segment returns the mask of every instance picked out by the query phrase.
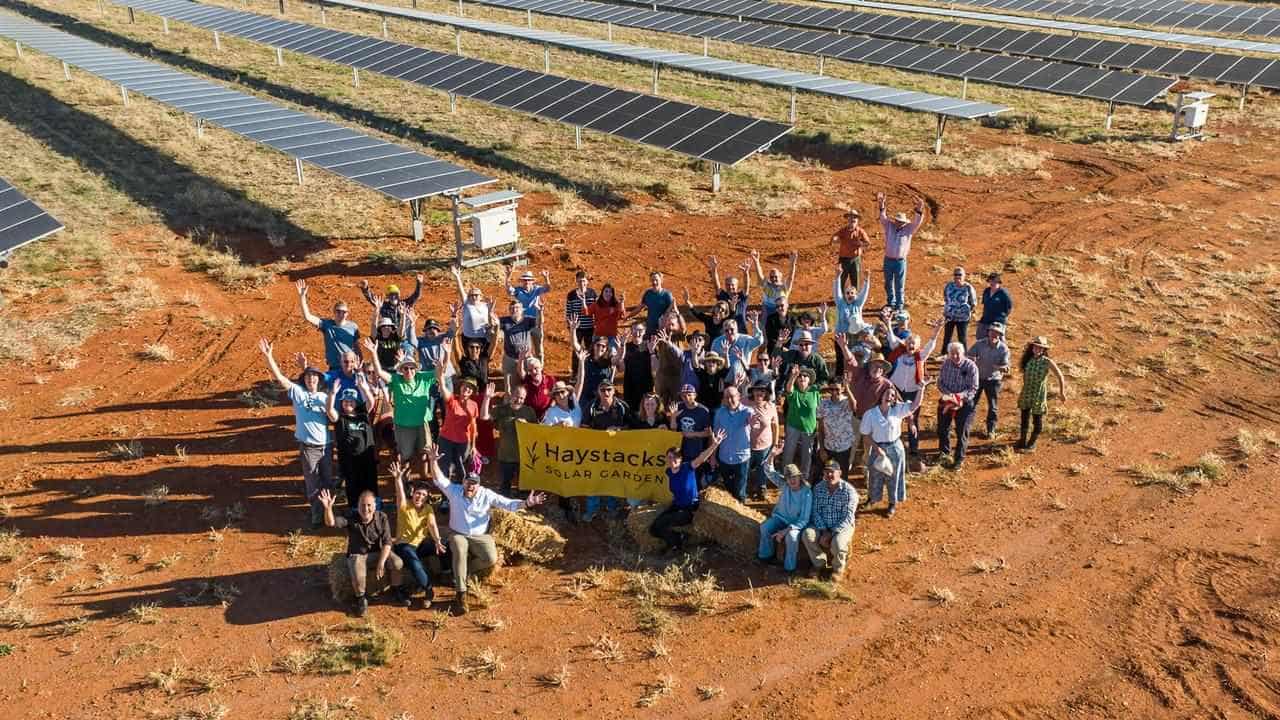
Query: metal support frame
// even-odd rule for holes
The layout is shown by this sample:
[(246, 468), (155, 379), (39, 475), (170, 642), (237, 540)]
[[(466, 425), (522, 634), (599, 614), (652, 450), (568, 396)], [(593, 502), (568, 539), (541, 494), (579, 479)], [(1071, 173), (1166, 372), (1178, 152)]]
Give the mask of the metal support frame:
[(607, 38), (609, 41), (613, 41), (613, 23), (608, 21), (607, 26)]
[(412, 0), (412, 7), (417, 10), (418, 4), (418, 0)]
[(122, 106), (128, 107), (129, 103), (128, 92), (127, 88), (123, 85), (120, 85), (120, 93), (122, 101)]
[(383, 39), (389, 39), (388, 19), (384, 16), (382, 19), (382, 27), (381, 27)]
[(1108, 101), (1108, 104), (1104, 128), (1109, 132), (1112, 128), (1113, 118), (1115, 107), (1115, 101)]
[(302, 185), (304, 181), (302, 158), (296, 158), (295, 156), (294, 160), (296, 176), (299, 185)]
[(658, 63), (654, 62), (652, 66), (652, 94), (657, 95), (659, 91), (659, 81), (660, 67)]
[(575, 136), (575, 149), (582, 149), (582, 130), (581, 126), (575, 126), (574, 130)]
[(450, 114), (456, 113), (457, 107), (457, 96), (453, 93), (449, 93)]
[(709, 36), (703, 36), (703, 56), (708, 58), (709, 54)]
[(962, 78), (962, 85), (961, 100), (967, 100), (967, 94), (969, 79), (967, 76)]
[(353, 66), (352, 71), (352, 77), (353, 87), (360, 87), (360, 81), (359, 68)]
[(203, 138), (204, 134), (205, 121), (204, 118), (199, 117), (195, 117), (195, 133), (197, 138)]
[(62, 61), (61, 64), (63, 75), (64, 81), (71, 81), (69, 66), (66, 61)]
[(283, 66), (283, 57), (281, 48), (274, 48), (275, 52), (275, 58), (277, 66)]
[(22, 47), (20, 42), (15, 41), (15, 50), (17, 57), (19, 60), (23, 59)]
[(544, 45), (543, 48), (544, 69), (544, 73), (550, 73), (550, 49), (548, 45)]
[(422, 242), (424, 238), (424, 229), (422, 209), (423, 199), (419, 198), (408, 201), (411, 217), (412, 233), (413, 239), (417, 242)]
[(1245, 83), (1241, 85), (1241, 90), (1238, 102), (1238, 110), (1243, 111), (1245, 107), (1246, 97), (1249, 90), (1249, 83)]
[(162, 24), (162, 30), (163, 34), (169, 34), (170, 31), (167, 17), (161, 16)]
[(818, 61), (818, 65), (817, 74), (822, 77), (825, 73), (825, 56), (819, 54)]
[(220, 33), (217, 31), (213, 31), (213, 37), (214, 47), (216, 51), (221, 51), (222, 49), (220, 38)]
[(721, 188), (721, 174), (722, 164), (717, 162), (712, 164), (712, 193), (718, 193)]
[(320, 21), (321, 25), (327, 25), (327, 12), (325, 6), (321, 4), (320, 10), (321, 14)]
[(463, 0), (458, 0), (458, 13), (460, 17), (462, 17), (464, 12), (463, 7)]
[(279, 0), (278, 4), (279, 8), (279, 14), (285, 14), (286, 10), (286, 0)]
[(131, 7), (127, 8), (128, 14), (129, 23), (131, 24), (136, 23), (136, 18), (134, 9)]
[(791, 87), (790, 98), (789, 123), (796, 123), (797, 109), (797, 91), (795, 87)]
[(460, 198), (457, 193), (451, 193), (449, 196), (451, 203), (451, 212), (454, 231), (454, 235), (456, 252), (456, 261), (457, 267), (462, 268), (464, 265), (464, 252), (461, 227), (461, 213)]
[(532, 14), (531, 9), (526, 9), (526, 24), (528, 28), (533, 28)]
[[(455, 26), (455, 53), (461, 55), (462, 53), (461, 45), (461, 41), (462, 33), (461, 28)], [(461, 2), (460, 7), (461, 9)]]
[(942, 150), (943, 136), (947, 121), (947, 116), (940, 114), (937, 117), (936, 133), (935, 135), (933, 151), (935, 155), (940, 155)]

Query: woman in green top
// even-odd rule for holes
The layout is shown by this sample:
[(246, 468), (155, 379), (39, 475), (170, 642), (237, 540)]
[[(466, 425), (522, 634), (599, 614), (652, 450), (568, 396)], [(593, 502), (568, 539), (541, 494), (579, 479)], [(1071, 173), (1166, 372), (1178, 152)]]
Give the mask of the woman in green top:
[(786, 405), (785, 428), (785, 438), (782, 463), (784, 467), (794, 463), (800, 468), (803, 477), (807, 479), (810, 475), (814, 439), (817, 427), (817, 412), (820, 400), (820, 392), (813, 384), (815, 376), (813, 370), (792, 364), (785, 390)]
[[(1016, 447), (1021, 450), (1033, 451), (1042, 428), (1043, 417), (1047, 410), (1048, 394), (1048, 374), (1051, 370), (1056, 376), (1060, 399), (1066, 400), (1065, 382), (1064, 375), (1054, 361), (1048, 355), (1050, 345), (1048, 339), (1039, 335), (1027, 345), (1019, 363), (1023, 374), (1023, 382), (1017, 405), (1021, 411), (1020, 430), (1020, 439)], [(1030, 420), (1034, 425), (1028, 442), (1028, 426)]]

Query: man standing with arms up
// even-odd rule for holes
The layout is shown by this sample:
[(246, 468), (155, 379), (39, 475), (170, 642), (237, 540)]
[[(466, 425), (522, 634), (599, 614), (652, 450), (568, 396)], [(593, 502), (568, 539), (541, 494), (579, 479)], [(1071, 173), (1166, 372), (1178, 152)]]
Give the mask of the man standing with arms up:
[(311, 312), (308, 303), (308, 286), (305, 280), (298, 280), (296, 286), (303, 316), (307, 322), (318, 329), (323, 336), (326, 360), (330, 371), (338, 370), (342, 363), (342, 355), (347, 352), (354, 352), (359, 355), (358, 341), (360, 336), (358, 325), (350, 319), (349, 307), (345, 301), (338, 301), (333, 308), (334, 317), (322, 319)]
[(841, 269), (837, 287), (836, 296), (842, 295), (840, 290), (845, 287), (859, 288), (861, 284), (863, 251), (870, 247), (870, 240), (868, 234), (860, 225), (860, 213), (855, 209), (850, 209), (845, 213), (846, 225), (838, 230), (831, 238), (831, 242), (838, 245), (838, 261)]
[(541, 272), (545, 284), (538, 286), (532, 272), (526, 270), (520, 274), (518, 284), (514, 282), (515, 272), (513, 267), (508, 279), (507, 293), (510, 297), (521, 304), (524, 316), (534, 319), (536, 323), (532, 332), (532, 353), (540, 359), (544, 359), (544, 332), (542, 312), (542, 297), (551, 289), (548, 271)]
[(925, 204), (923, 198), (917, 197), (915, 204), (915, 218), (909, 221), (905, 213), (900, 212), (891, 217), (887, 214), (885, 193), (881, 192), (876, 195), (880, 220), (885, 238), (883, 268), (886, 297), (886, 305), (892, 306), (896, 310), (901, 310), (905, 305), (905, 284), (907, 272), (907, 261), (913, 237), (923, 223)]

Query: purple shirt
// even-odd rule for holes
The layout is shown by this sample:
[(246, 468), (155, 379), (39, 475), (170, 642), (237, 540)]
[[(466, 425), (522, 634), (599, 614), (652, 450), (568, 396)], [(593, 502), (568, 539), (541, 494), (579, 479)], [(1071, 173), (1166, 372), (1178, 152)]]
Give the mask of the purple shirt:
[(909, 253), (912, 239), (923, 222), (923, 212), (916, 212), (914, 220), (899, 228), (894, 223), (886, 214), (882, 212), (880, 219), (885, 239), (884, 257), (888, 259), (905, 259)]

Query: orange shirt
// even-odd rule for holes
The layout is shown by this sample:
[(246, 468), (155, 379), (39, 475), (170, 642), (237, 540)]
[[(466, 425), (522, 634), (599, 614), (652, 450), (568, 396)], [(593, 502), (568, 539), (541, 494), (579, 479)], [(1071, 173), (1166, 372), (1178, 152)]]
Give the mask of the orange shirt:
[(863, 228), (859, 226), (851, 231), (847, 225), (838, 230), (833, 237), (839, 241), (839, 257), (843, 258), (860, 257), (863, 250), (869, 243), (869, 237)]
[(460, 397), (455, 395), (446, 400), (446, 416), (440, 430), (440, 436), (456, 443), (468, 443), (474, 431), (475, 421), (478, 416), (478, 407), (476, 401), (468, 399), (464, 402)]

